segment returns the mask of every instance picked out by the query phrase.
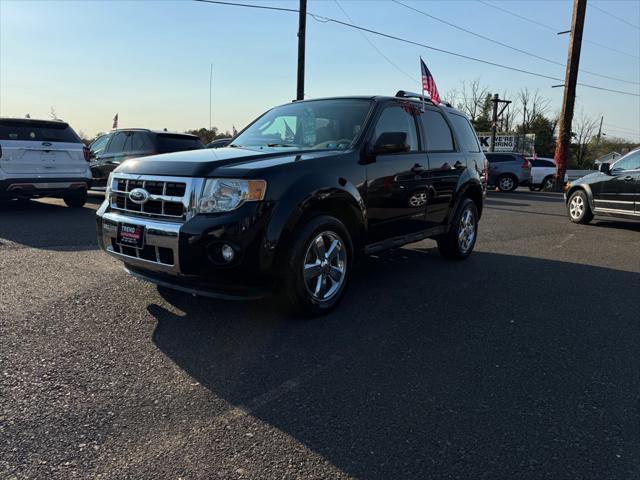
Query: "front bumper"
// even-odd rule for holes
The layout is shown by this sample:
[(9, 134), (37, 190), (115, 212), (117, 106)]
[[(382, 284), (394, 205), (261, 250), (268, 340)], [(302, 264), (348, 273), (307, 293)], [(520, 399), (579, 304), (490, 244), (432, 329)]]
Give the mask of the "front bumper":
[[(129, 273), (141, 279), (178, 290), (221, 298), (257, 298), (267, 295), (270, 289), (264, 286), (273, 285), (271, 269), (265, 269), (260, 261), (265, 226), (270, 212), (269, 204), (247, 203), (234, 212), (214, 215), (198, 215), (184, 222), (146, 218), (109, 209), (108, 203), (104, 202), (97, 213), (97, 230), (99, 245), (106, 253), (122, 262)], [(116, 242), (118, 223), (145, 227), (144, 248), (138, 249), (119, 246)], [(213, 257), (211, 252), (221, 243), (231, 244), (237, 253), (236, 259), (229, 264), (222, 264)]]

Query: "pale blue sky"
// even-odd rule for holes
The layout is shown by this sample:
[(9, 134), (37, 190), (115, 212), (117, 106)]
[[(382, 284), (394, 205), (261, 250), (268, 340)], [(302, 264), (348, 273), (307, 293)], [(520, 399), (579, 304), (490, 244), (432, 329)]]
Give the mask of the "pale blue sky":
[[(61, 117), (88, 135), (110, 129), (113, 115), (119, 111), (120, 127), (145, 127), (181, 130), (207, 126), (209, 115), (209, 67), (214, 62), (213, 124), (223, 129), (239, 128), (273, 105), (288, 102), (296, 96), (297, 14), (182, 1), (54, 1), (0, 0), (0, 116), (48, 117), (52, 105)], [(551, 99), (554, 112), (560, 109), (562, 89), (550, 87), (558, 82), (511, 72), (371, 35), (370, 40), (415, 80), (411, 80), (392, 66), (355, 30), (308, 18), (306, 96), (311, 97), (358, 94), (392, 94), (399, 89), (419, 89), (418, 55), (424, 56), (442, 93), (460, 87), (460, 81), (478, 77), (495, 92), (515, 92), (525, 85)], [(450, 28), (389, 1), (338, 0), (345, 11), (359, 25), (434, 46), (564, 79), (564, 67), (543, 62)], [(568, 35), (563, 36), (505, 14), (476, 1), (405, 1), (411, 5), (460, 26), (560, 62), (566, 61)], [(640, 30), (589, 7), (584, 38), (633, 54), (634, 58), (584, 43), (580, 67), (637, 83), (629, 84), (582, 74), (578, 81), (640, 94)], [(605, 133), (640, 141), (640, 98), (579, 88), (577, 110), (594, 117), (604, 114)], [(571, 1), (496, 1), (491, 3), (561, 30), (570, 29)], [(640, 1), (589, 1), (636, 26), (640, 24)], [(309, 12), (347, 21), (334, 0), (309, 0)], [(256, 4), (297, 8), (298, 1), (265, 0)]]

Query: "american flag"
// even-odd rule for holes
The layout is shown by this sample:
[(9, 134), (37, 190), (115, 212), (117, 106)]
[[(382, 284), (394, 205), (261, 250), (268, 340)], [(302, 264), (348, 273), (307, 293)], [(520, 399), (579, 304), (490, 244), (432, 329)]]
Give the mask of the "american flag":
[(422, 77), (422, 83), (423, 93), (426, 91), (430, 96), (432, 101), (437, 104), (441, 103), (438, 91), (435, 82), (431, 73), (422, 59), (420, 58)]
[(117, 129), (118, 127), (118, 113), (116, 113), (113, 119), (113, 122), (112, 129)]

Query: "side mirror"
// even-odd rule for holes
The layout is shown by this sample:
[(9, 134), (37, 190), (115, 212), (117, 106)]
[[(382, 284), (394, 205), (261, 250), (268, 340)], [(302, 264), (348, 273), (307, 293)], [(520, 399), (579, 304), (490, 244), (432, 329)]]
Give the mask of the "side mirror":
[(602, 163), (600, 166), (600, 172), (605, 174), (607, 175), (611, 175), (610, 164), (608, 163)]
[(372, 150), (372, 155), (380, 155), (407, 152), (411, 149), (407, 142), (407, 134), (404, 132), (383, 132), (378, 138)]

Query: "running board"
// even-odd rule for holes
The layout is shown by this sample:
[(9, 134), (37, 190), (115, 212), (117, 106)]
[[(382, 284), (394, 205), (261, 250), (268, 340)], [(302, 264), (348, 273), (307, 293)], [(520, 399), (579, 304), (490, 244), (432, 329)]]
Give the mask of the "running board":
[(439, 235), (445, 234), (448, 230), (448, 226), (439, 226), (430, 229), (406, 235), (389, 238), (383, 241), (370, 244), (364, 247), (364, 253), (369, 254), (403, 246), (404, 245), (416, 242)]

